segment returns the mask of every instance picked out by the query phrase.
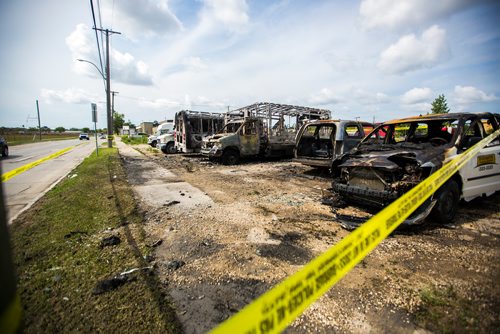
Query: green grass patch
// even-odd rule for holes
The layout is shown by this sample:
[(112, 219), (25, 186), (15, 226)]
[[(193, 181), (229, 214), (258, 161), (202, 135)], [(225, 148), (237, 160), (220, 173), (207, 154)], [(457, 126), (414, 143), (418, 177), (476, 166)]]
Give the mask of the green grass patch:
[(145, 136), (133, 136), (123, 135), (125, 136), (121, 136), (122, 141), (127, 144), (129, 145), (146, 144), (147, 144), (148, 138)]
[[(134, 198), (116, 149), (101, 149), (97, 158), (93, 153), (63, 181), (50, 191), (39, 202), (26, 212), (11, 226), (14, 260), (18, 277), (18, 286), (24, 313), (24, 331), (28, 333), (55, 332), (91, 332), (114, 333), (127, 332), (154, 333), (176, 333), (182, 330), (163, 288), (154, 271), (138, 271), (131, 275), (129, 281), (112, 291), (96, 295), (93, 291), (98, 281), (110, 278), (130, 269), (151, 266), (144, 258), (151, 250), (147, 245), (141, 217), (137, 210)], [(112, 235), (120, 236), (121, 241), (118, 245), (100, 248), (101, 239)]]
[[(40, 142), (38, 133), (34, 134), (6, 134), (2, 135), (7, 141), (9, 146), (12, 146), (36, 142)], [(66, 140), (71, 139), (79, 139), (78, 134), (54, 133), (52, 134), (42, 134), (42, 141)]]
[(473, 301), (463, 298), (450, 286), (439, 289), (434, 287), (424, 289), (420, 291), (421, 304), (416, 314), (416, 321), (418, 325), (437, 333), (474, 333), (481, 332), (480, 327), (480, 319), (482, 319), (481, 311)]

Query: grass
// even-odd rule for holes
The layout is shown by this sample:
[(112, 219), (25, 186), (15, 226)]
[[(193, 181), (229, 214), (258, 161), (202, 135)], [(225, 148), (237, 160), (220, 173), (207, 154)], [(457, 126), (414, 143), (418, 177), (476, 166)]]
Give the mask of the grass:
[[(140, 215), (137, 210), (132, 192), (126, 180), (126, 176), (116, 149), (101, 149), (98, 158), (93, 153), (62, 182), (54, 188), (28, 211), (21, 215), (11, 227), (14, 259), (18, 277), (18, 288), (24, 313), (24, 332), (29, 333), (52, 332), (152, 332), (173, 333), (180, 332), (181, 328), (162, 286), (154, 271), (138, 271), (131, 275), (131, 280), (114, 290), (98, 295), (92, 293), (98, 281), (113, 277), (126, 270), (151, 266), (144, 258), (152, 250), (148, 246)], [(122, 241), (118, 245), (101, 248), (100, 243), (103, 238), (118, 235)]]
[(473, 301), (463, 298), (450, 286), (441, 289), (433, 287), (427, 288), (420, 291), (421, 304), (419, 309), (416, 314), (416, 321), (418, 325), (437, 333), (472, 333), (479, 332), (479, 319), (481, 319), (481, 311)]
[[(9, 146), (12, 146), (24, 144), (36, 142), (40, 142), (39, 138), (38, 133), (33, 134), (6, 134), (2, 135), (7, 141)], [(62, 134), (54, 133), (49, 134), (42, 134), (42, 141), (66, 140), (69, 139), (78, 139), (78, 134), (72, 134), (60, 133)]]
[(123, 142), (129, 145), (146, 144), (147, 144), (148, 138), (145, 136), (131, 136), (125, 135), (121, 137), (121, 138)]

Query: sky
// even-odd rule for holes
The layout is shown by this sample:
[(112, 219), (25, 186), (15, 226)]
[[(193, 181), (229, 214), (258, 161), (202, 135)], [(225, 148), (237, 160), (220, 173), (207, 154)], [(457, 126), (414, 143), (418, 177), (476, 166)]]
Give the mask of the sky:
[[(500, 112), (500, 1), (462, 0), (372, 0), (353, 1), (289, 0), (276, 1), (222, 0), (93, 0), (97, 27), (121, 33), (110, 35), (111, 90), (115, 92), (115, 110), (137, 125), (144, 121), (172, 119), (175, 112), (184, 109), (215, 112), (224, 112), (258, 102), (272, 102), (330, 109), (334, 119), (358, 119), (377, 122), (430, 112), (431, 102), (443, 93), (452, 112)], [(105, 40), (99, 34), (101, 61), (92, 17), (91, 0), (2, 0), (0, 7), (0, 127), (35, 127), (38, 99), (42, 126), (76, 128), (91, 127), (91, 103), (97, 103), (99, 128), (106, 128), (106, 98), (104, 81), (96, 66), (76, 59), (91, 61), (100, 69), (100, 61), (105, 65)]]

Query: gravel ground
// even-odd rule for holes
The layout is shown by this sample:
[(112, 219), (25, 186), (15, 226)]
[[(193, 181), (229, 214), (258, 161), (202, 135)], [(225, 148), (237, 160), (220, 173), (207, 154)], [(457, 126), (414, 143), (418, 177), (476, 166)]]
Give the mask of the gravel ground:
[[(179, 182), (186, 182), (208, 196), (214, 202), (186, 207), (158, 197), (156, 202), (138, 197), (149, 239), (162, 241), (155, 254), (158, 274), (168, 289), (186, 333), (201, 333), (210, 330), (267, 290), (349, 234), (335, 220), (332, 208), (321, 203), (322, 196), (328, 193), (331, 180), (325, 173), (290, 161), (250, 161), (237, 166), (224, 166), (211, 163), (197, 156), (168, 155), (156, 154), (144, 146), (136, 146), (145, 155), (140, 159), (125, 159), (130, 184), (137, 184), (136, 176), (141, 168), (151, 169), (152, 162), (160, 175), (167, 170), (175, 174)], [(287, 329), (286, 333), (358, 333), (493, 332), (499, 329), (500, 233), (500, 194), (462, 204), (454, 225), (440, 226), (428, 221), (424, 226), (397, 231), (383, 242), (326, 294), (310, 307)]]

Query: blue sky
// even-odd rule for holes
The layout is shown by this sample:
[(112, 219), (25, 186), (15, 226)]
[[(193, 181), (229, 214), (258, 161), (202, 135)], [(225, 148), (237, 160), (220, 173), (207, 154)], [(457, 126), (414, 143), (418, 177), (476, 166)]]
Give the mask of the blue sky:
[[(331, 109), (334, 118), (381, 121), (428, 112), (432, 101), (440, 94), (444, 94), (452, 111), (500, 111), (500, 2), (463, 0), (263, 1), (228, 0), (141, 0), (93, 0), (99, 25), (122, 33), (111, 37), (111, 71), (112, 90), (119, 92), (115, 100), (115, 109), (135, 123), (172, 118), (176, 111), (186, 109), (221, 112), (260, 101), (294, 104)], [(105, 127), (105, 92), (102, 78), (92, 65), (75, 61), (78, 57), (99, 64), (98, 55), (89, 1), (43, 1), (10, 0), (0, 2), (0, 72), (2, 76), (0, 95), (0, 126), (36, 126), (36, 99), (40, 104), (42, 126), (91, 127), (90, 102), (98, 103), (99, 127)]]

